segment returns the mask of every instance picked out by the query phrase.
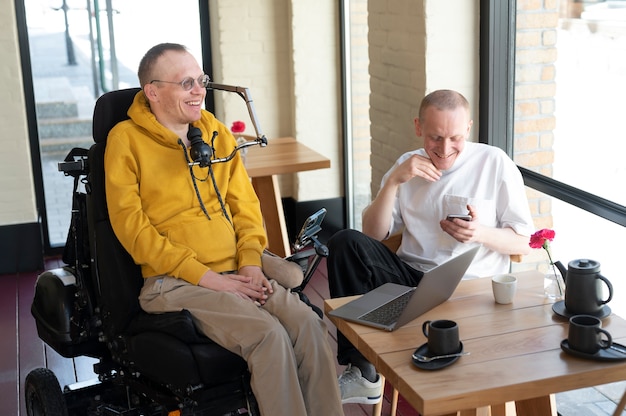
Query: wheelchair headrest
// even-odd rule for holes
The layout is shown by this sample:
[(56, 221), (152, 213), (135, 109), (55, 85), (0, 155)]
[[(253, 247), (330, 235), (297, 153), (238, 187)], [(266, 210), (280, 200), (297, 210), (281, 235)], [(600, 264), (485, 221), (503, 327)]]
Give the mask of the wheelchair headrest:
[(95, 143), (105, 143), (109, 132), (116, 124), (129, 118), (127, 112), (135, 96), (140, 90), (140, 88), (129, 88), (108, 92), (99, 97), (95, 104), (93, 118), (92, 133)]

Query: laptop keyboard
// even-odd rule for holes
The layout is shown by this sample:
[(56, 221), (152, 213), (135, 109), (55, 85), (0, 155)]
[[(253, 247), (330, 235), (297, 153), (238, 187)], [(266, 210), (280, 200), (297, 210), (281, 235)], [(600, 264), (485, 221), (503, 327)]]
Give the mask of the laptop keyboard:
[(405, 308), (414, 292), (415, 291), (408, 291), (402, 295), (379, 307), (361, 316), (361, 319), (386, 326), (395, 323)]

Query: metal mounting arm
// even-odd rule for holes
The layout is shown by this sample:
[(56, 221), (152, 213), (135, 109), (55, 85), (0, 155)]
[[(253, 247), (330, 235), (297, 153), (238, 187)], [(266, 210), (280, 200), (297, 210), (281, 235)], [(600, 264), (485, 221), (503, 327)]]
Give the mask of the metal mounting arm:
[(261, 130), (257, 117), (249, 89), (245, 87), (235, 86), (211, 82), (206, 86), (207, 90), (217, 90), (237, 93), (245, 102), (248, 110), (249, 115), (256, 133), (256, 136), (261, 146), (267, 145), (267, 140)]

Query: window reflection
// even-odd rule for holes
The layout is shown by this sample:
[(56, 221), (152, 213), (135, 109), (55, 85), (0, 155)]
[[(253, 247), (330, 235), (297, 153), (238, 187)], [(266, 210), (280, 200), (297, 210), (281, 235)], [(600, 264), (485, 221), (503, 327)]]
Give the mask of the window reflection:
[(626, 149), (626, 137), (623, 126), (624, 109), (623, 98), (626, 94), (626, 2), (603, 2), (595, 4), (586, 4), (579, 18), (561, 18), (557, 32), (556, 93), (556, 122), (554, 146), (554, 178), (605, 198), (626, 206), (626, 193), (618, 183), (626, 183), (626, 165), (623, 160)]
[(622, 98), (626, 93), (626, 1), (594, 1), (564, 0), (559, 2), (544, 2), (541, 6), (527, 2), (518, 2), (517, 17), (515, 81), (515, 159), (518, 164), (567, 184), (626, 206), (626, 194), (618, 184), (626, 183), (626, 165), (622, 162), (626, 148), (626, 135), (622, 126), (623, 112)]
[(72, 177), (65, 177), (56, 167), (73, 147), (88, 148), (91, 144), (91, 120), (95, 99), (106, 91), (138, 86), (137, 69), (140, 59), (149, 48), (160, 42), (176, 42), (186, 45), (201, 63), (200, 15), (198, 2), (191, 0), (172, 2), (164, 0), (136, 0), (132, 1), (112, 0), (110, 9), (106, 11), (105, 2), (100, 2), (100, 10), (96, 14), (93, 0), (25, 0), (31, 67), (35, 97), (46, 209), (48, 246), (57, 247), (65, 244), (71, 213)]
[[(626, 149), (626, 135), (623, 131), (623, 109), (622, 98), (626, 93), (626, 1), (563, 0), (558, 2), (517, 2), (515, 82), (515, 119), (514, 158), (519, 165), (574, 187), (626, 206), (626, 196), (623, 185), (626, 181), (626, 165), (623, 160)], [(566, 264), (571, 260), (588, 258), (600, 262), (602, 274), (614, 285), (614, 298), (609, 305), (619, 314), (626, 312), (623, 291), (626, 287), (621, 276), (621, 243), (626, 237), (626, 228), (550, 196), (528, 188), (529, 200), (537, 229), (552, 228), (557, 234), (550, 248), (555, 258)], [(513, 265), (514, 270), (533, 268), (546, 259), (534, 250), (522, 263)]]

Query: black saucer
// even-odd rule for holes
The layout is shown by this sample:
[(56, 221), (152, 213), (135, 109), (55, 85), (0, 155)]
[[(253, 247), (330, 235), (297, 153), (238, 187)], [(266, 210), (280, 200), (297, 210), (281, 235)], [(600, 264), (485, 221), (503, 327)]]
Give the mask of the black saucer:
[[(438, 370), (446, 367), (452, 364), (457, 361), (461, 357), (456, 356), (454, 357), (446, 358), (434, 360), (429, 362), (423, 362), (412, 358), (413, 364), (419, 368), (425, 370)], [(428, 349), (428, 345), (426, 342), (415, 350), (414, 354), (422, 355), (428, 357), (436, 355), (429, 352)], [(459, 350), (454, 353), (459, 353), (463, 351), (463, 346), (462, 341), (459, 346)]]
[(601, 349), (594, 354), (585, 353), (570, 348), (569, 344), (567, 339), (564, 339), (561, 343), (562, 350), (569, 354), (582, 358), (594, 360), (599, 361), (621, 361), (626, 360), (626, 347), (621, 344), (613, 342), (611, 347), (605, 349)]
[[(560, 316), (568, 318), (579, 314), (572, 313), (567, 310), (565, 306), (565, 302), (566, 301), (562, 300), (557, 302), (552, 305), (552, 309), (554, 313)], [(584, 315), (589, 315), (594, 316), (600, 319), (603, 319), (611, 314), (611, 310), (609, 306), (605, 304), (602, 307), (600, 311), (595, 313), (589, 313)]]

